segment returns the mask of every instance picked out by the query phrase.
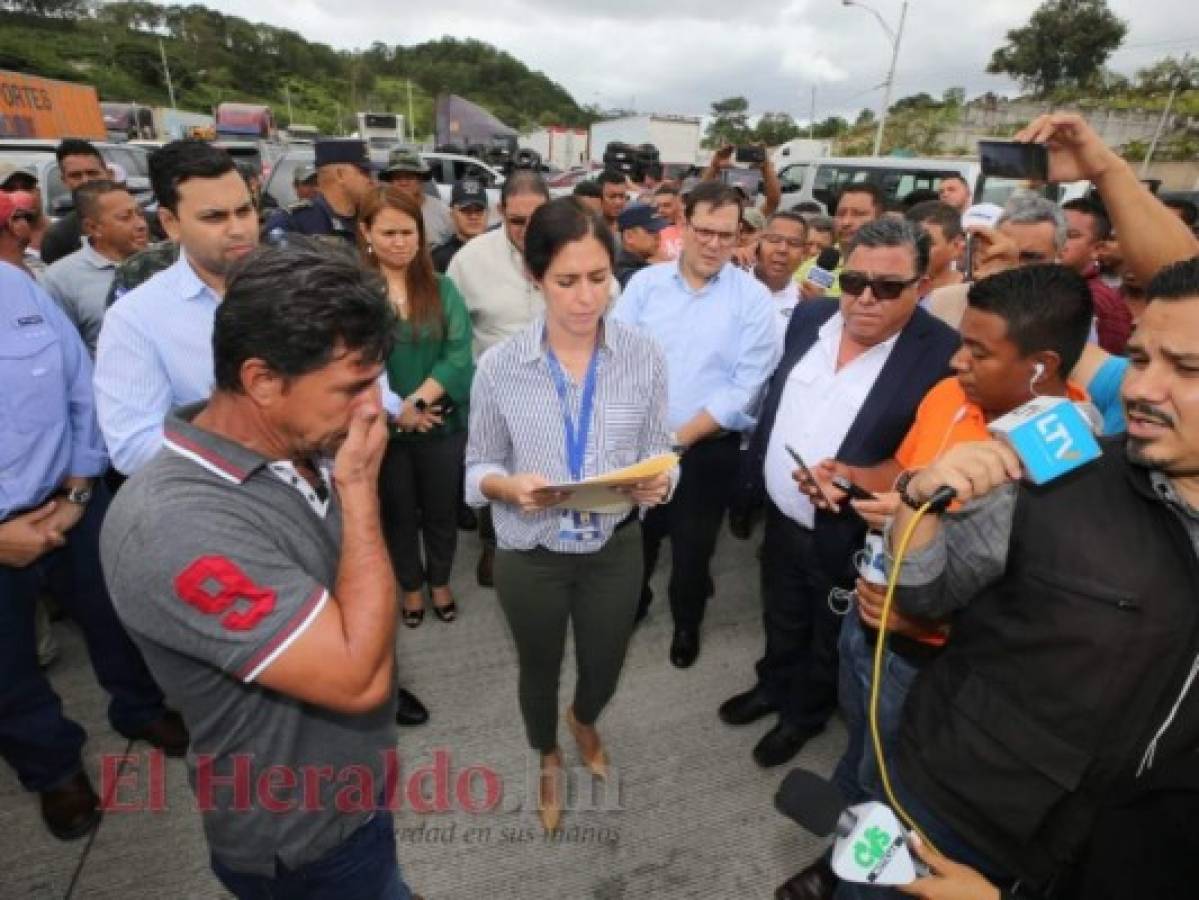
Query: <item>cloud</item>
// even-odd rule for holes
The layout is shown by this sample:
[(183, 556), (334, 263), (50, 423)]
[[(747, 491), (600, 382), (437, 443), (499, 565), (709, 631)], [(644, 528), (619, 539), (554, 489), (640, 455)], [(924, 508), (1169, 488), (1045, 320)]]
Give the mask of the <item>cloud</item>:
[[(843, 6), (838, 0), (737, 0), (671, 0), (442, 0), (436, 3), (392, 5), (370, 0), (262, 0), (251, 6), (231, 0), (207, 0), (210, 8), (283, 27), (339, 48), (365, 48), (375, 41), (407, 45), (447, 35), (482, 40), (501, 48), (563, 85), (581, 103), (665, 113), (704, 114), (713, 100), (729, 96), (747, 96), (752, 112), (785, 111), (806, 120), (813, 86), (817, 88), (817, 117), (838, 114), (852, 116), (863, 107), (877, 108), (891, 53), (889, 39), (867, 11)], [(1039, 0), (985, 3), (974, 0), (914, 0), (909, 4), (896, 75), (895, 98), (923, 91), (939, 97), (948, 87), (964, 86), (969, 94), (1016, 91), (1012, 81), (984, 73), (992, 51), (1003, 43), (1006, 31), (1024, 24)], [(1110, 0), (1111, 8), (1131, 24), (1125, 47), (1111, 60), (1112, 67), (1129, 73), (1168, 53), (1199, 52), (1199, 24), (1179, 28), (1177, 3), (1160, 0)], [(870, 0), (894, 28), (899, 18), (900, 0)]]

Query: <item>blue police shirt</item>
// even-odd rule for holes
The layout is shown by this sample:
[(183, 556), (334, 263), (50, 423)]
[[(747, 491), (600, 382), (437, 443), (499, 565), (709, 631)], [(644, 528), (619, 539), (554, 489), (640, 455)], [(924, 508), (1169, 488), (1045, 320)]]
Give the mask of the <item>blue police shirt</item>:
[(6, 263), (0, 263), (0, 400), (0, 521), (44, 502), (69, 476), (97, 477), (107, 469), (108, 458), (95, 414), (90, 358), (77, 331), (55, 303), (26, 273)]

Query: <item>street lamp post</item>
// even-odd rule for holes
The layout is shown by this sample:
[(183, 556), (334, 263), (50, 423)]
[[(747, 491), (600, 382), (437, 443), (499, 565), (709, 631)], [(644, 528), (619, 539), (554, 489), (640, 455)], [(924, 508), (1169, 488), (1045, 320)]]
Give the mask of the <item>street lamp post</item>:
[(897, 29), (893, 31), (879, 12), (870, 6), (857, 0), (842, 0), (842, 5), (848, 7), (858, 7), (872, 14), (883, 29), (892, 45), (892, 52), (889, 69), (885, 83), (884, 99), (876, 130), (873, 155), (878, 156), (881, 151), (882, 141), (891, 98), (897, 60), (903, 33), (908, 5), (907, 0), (902, 3), (901, 12)]

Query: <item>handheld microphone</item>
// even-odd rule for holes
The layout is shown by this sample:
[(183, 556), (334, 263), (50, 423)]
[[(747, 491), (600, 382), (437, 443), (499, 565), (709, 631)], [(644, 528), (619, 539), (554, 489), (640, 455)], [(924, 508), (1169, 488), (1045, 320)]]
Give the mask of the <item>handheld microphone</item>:
[[(988, 427), (991, 434), (1007, 443), (1017, 455), (1029, 480), (1036, 485), (1043, 485), (1099, 458), (1101, 451), (1086, 417), (1072, 401), (1062, 397), (1038, 396), (991, 423)], [(957, 497), (952, 488), (942, 487), (937, 490), (930, 500), (930, 511), (941, 512)]]
[(878, 885), (897, 885), (908, 884), (927, 873), (926, 867), (911, 855), (906, 832), (890, 808), (879, 802), (867, 802), (844, 809), (844, 798), (834, 785), (812, 772), (797, 768), (788, 773), (775, 796), (776, 808), (808, 831), (822, 837), (836, 832), (836, 838), (832, 851), (831, 866), (835, 874), (844, 881)]
[(818, 256), (816, 262), (807, 275), (808, 280), (826, 290), (831, 287), (835, 279), (834, 270), (838, 267), (841, 258), (838, 250), (833, 247), (827, 247), (822, 250)]

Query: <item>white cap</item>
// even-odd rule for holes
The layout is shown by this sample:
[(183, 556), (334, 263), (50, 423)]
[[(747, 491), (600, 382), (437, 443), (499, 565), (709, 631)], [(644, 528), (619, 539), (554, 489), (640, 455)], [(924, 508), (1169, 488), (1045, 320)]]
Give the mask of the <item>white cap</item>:
[(969, 207), (962, 216), (961, 225), (963, 229), (974, 227), (994, 228), (1003, 213), (1003, 207), (993, 203), (979, 203)]

